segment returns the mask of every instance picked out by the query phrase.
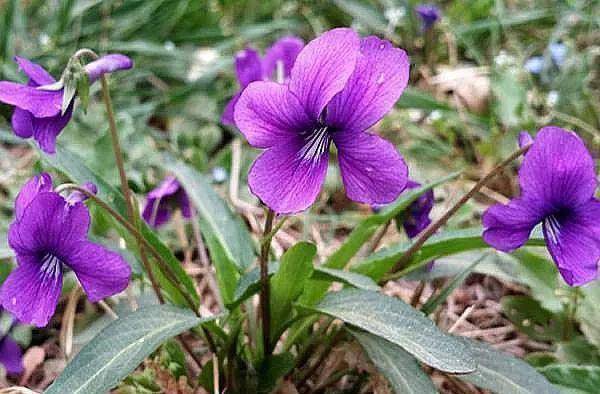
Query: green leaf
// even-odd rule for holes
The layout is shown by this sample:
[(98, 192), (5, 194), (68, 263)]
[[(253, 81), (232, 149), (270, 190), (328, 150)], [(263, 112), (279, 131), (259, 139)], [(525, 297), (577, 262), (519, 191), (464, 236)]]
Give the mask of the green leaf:
[(583, 296), (576, 311), (577, 320), (579, 321), (581, 330), (589, 342), (600, 348), (600, 281), (596, 281), (578, 289)]
[(557, 394), (560, 392), (531, 366), (519, 359), (504, 353), (498, 351), (487, 345), (477, 341), (465, 338), (460, 338), (464, 344), (470, 348), (477, 364), (477, 371), (469, 374), (459, 375), (456, 377), (499, 394)]
[(553, 364), (540, 368), (539, 370), (550, 382), (565, 387), (580, 390), (586, 393), (597, 394), (600, 387), (600, 366), (587, 366), (571, 364)]
[(299, 297), (304, 289), (305, 284), (312, 274), (313, 268), (312, 262), (317, 252), (316, 246), (308, 242), (299, 242), (286, 251), (281, 258), (280, 262), (279, 269), (273, 276), (270, 281), (271, 290), (270, 299), (270, 309), (273, 328), (272, 332), (273, 340), (278, 337), (288, 321), (293, 317), (291, 311), (293, 302)]
[(564, 330), (564, 325), (569, 323), (565, 321), (563, 314), (555, 314), (542, 308), (540, 304), (532, 298), (527, 296), (504, 296), (501, 301), (503, 311), (506, 315), (521, 331), (534, 340), (547, 341), (557, 341), (562, 339)]
[(575, 336), (568, 341), (556, 343), (556, 349), (553, 355), (562, 363), (583, 365), (587, 364), (600, 365), (600, 353), (599, 349), (588, 342), (584, 336)]
[(518, 269), (519, 280), (530, 287), (531, 291), (531, 296), (538, 301), (546, 309), (555, 313), (563, 310), (563, 306), (561, 301), (556, 292), (559, 283), (558, 272), (555, 264), (546, 258), (525, 249), (521, 249), (513, 252), (513, 256), (519, 260)]
[(463, 271), (458, 275), (435, 296), (430, 298), (423, 306), (421, 310), (425, 315), (429, 315), (431, 313), (436, 309), (438, 305), (442, 304), (451, 293), (459, 286), (460, 286), (467, 277), (481, 260), (485, 256), (481, 256), (480, 258), (476, 260)]
[(439, 370), (452, 373), (462, 373), (473, 372), (475, 368), (472, 355), (465, 344), (455, 337), (443, 332), (435, 326), (433, 322), (421, 313), (400, 300), (375, 292), (356, 289), (349, 289), (329, 294), (315, 307), (306, 306), (307, 309), (330, 315), (358, 328), (385, 339), (401, 347), (422, 362)]
[(234, 215), (225, 202), (218, 195), (204, 176), (191, 167), (165, 154), (164, 162), (164, 168), (174, 174), (183, 186), (198, 212), (198, 217), (201, 231), (204, 237), (216, 270), (217, 279), (225, 304), (230, 303), (233, 299), (236, 284), (239, 278), (239, 274), (245, 271), (255, 259), (253, 242), (245, 226), (238, 217)]
[(263, 394), (271, 393), (275, 387), (278, 381), (293, 369), (295, 364), (295, 360), (292, 354), (286, 352), (274, 355), (271, 355), (260, 365), (258, 377), (259, 377), (258, 388), (258, 393)]
[(380, 288), (375, 281), (368, 277), (363, 275), (348, 271), (328, 268), (324, 267), (315, 267), (312, 278), (318, 280), (333, 282), (340, 282), (360, 289), (372, 291), (379, 291)]
[(497, 18), (497, 17), (479, 20), (467, 24), (454, 29), (458, 35), (464, 35), (477, 33), (497, 28), (499, 25), (506, 28), (514, 26), (536, 22), (547, 19), (552, 19), (554, 14), (553, 9), (535, 9), (530, 11), (522, 10), (517, 13), (509, 13), (501, 18)]
[[(366, 276), (351, 272), (342, 270), (331, 269), (320, 266), (313, 268), (311, 279), (329, 283), (335, 282), (339, 282), (361, 289), (374, 291), (378, 291), (380, 288), (372, 279)], [(260, 271), (257, 266), (242, 276), (238, 282), (234, 295), (233, 301), (227, 305), (228, 309), (232, 310), (247, 299), (260, 291)], [(269, 264), (268, 270), (270, 277), (279, 270), (279, 262), (275, 261)]]
[[(407, 273), (416, 270), (428, 262), (437, 258), (476, 249), (491, 248), (482, 238), (482, 228), (477, 227), (468, 229), (446, 231), (431, 237), (419, 251), (412, 257), (411, 261), (404, 271)], [(411, 243), (402, 243), (381, 250), (373, 254), (366, 259), (352, 266), (351, 270), (368, 276), (377, 281), (381, 280), (383, 277), (394, 265), (410, 247)], [(545, 246), (543, 236), (535, 234), (530, 239), (527, 244), (531, 246)]]
[[(378, 228), (391, 220), (406, 209), (424, 193), (437, 186), (457, 177), (461, 173), (457, 172), (436, 181), (404, 192), (400, 196), (394, 203), (390, 204), (377, 213), (375, 213), (359, 223), (347, 238), (340, 248), (324, 263), (323, 267), (335, 269), (343, 269), (366, 242), (371, 238)], [(329, 286), (329, 282), (323, 282), (315, 281), (310, 283), (302, 297), (301, 302), (306, 305), (315, 305), (325, 294)]]
[(495, 112), (499, 120), (508, 128), (512, 128), (518, 126), (520, 121), (524, 118), (524, 112), (526, 108), (527, 93), (525, 85), (519, 81), (515, 72), (507, 71), (502, 73), (498, 72), (493, 74), (491, 79), (492, 83), (492, 88), (495, 98), (493, 102)]
[(117, 385), (120, 381), (137, 368), (142, 361), (157, 349), (160, 344), (188, 329), (208, 321), (208, 319), (200, 319), (191, 311), (167, 305), (159, 305), (140, 309), (125, 317), (115, 320), (81, 350), (49, 388), (44, 393), (49, 394), (103, 394)]
[(369, 358), (373, 363), (379, 372), (389, 381), (390, 385), (396, 394), (435, 394), (437, 391), (430, 378), (425, 373), (414, 358), (400, 347), (384, 339), (366, 332), (352, 329), (350, 331), (365, 350)]
[[(127, 218), (127, 211), (124, 198), (118, 191), (87, 167), (81, 157), (65, 148), (61, 145), (57, 144), (55, 155), (41, 155), (44, 162), (51, 167), (64, 174), (75, 183), (82, 184), (89, 181), (94, 183), (98, 189), (97, 195), (123, 216)], [(195, 302), (199, 302), (199, 300), (193, 281), (183, 269), (180, 262), (171, 251), (144, 222), (141, 222), (143, 236), (158, 252), (166, 263), (171, 267), (179, 282), (183, 284), (189, 294)], [(184, 299), (176, 288), (167, 280), (159, 266), (152, 260), (153, 269), (161, 286), (171, 301), (181, 306), (187, 305)], [(115, 226), (124, 237), (128, 237), (132, 244), (132, 239), (121, 226), (113, 220)], [(137, 252), (137, 247), (131, 249)]]
[(375, 9), (370, 6), (354, 0), (334, 0), (334, 3), (342, 10), (350, 15), (355, 19), (361, 23), (377, 32), (385, 34), (389, 32), (388, 25), (383, 15)]
[(408, 87), (403, 93), (396, 105), (398, 108), (409, 108), (422, 109), (432, 111), (436, 110), (449, 111), (455, 111), (445, 103), (439, 101), (429, 94), (419, 89)]
[[(228, 309), (232, 310), (247, 299), (260, 291), (260, 270), (258, 266), (242, 276), (238, 282), (234, 295), (233, 301), (226, 305)], [(268, 271), (270, 277), (279, 269), (279, 262), (271, 262), (268, 266)]]
[(77, 93), (81, 103), (83, 109), (86, 113), (89, 105), (89, 97), (90, 83), (89, 78), (86, 73), (82, 73), (79, 78), (77, 82)]

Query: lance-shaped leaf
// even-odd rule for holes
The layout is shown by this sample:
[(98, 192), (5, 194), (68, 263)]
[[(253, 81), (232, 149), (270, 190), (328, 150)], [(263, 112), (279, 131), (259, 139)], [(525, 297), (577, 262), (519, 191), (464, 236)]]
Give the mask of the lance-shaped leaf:
[(443, 371), (453, 373), (464, 373), (473, 372), (476, 367), (471, 353), (466, 345), (456, 337), (445, 333), (435, 326), (433, 322), (420, 312), (398, 299), (386, 296), (381, 293), (356, 289), (349, 289), (329, 294), (315, 307), (306, 307), (308, 309), (327, 314), (379, 337), (383, 338), (401, 347), (423, 363)]
[(271, 292), (270, 303), (271, 320), (273, 327), (273, 340), (277, 337), (286, 326), (286, 324), (293, 316), (291, 312), (293, 302), (298, 298), (304, 289), (305, 283), (312, 274), (313, 270), (313, 266), (312, 262), (316, 254), (317, 250), (315, 245), (308, 242), (299, 242), (286, 251), (281, 258), (278, 271), (273, 276), (270, 281)]
[(235, 290), (239, 277), (239, 273), (243, 273), (255, 259), (254, 246), (249, 233), (240, 219), (234, 215), (225, 202), (215, 191), (203, 175), (189, 166), (165, 154), (164, 161), (164, 168), (174, 174), (187, 193), (197, 211), (201, 231), (204, 237), (216, 269), (217, 278), (225, 304), (232, 302)]
[(437, 391), (431, 380), (421, 368), (415, 358), (398, 346), (384, 339), (360, 330), (353, 329), (349, 330), (365, 350), (368, 356), (380, 373), (387, 378), (392, 388), (396, 394), (436, 394)]
[(44, 393), (49, 394), (104, 394), (114, 387), (131, 372), (162, 343), (186, 330), (216, 318), (206, 319), (200, 319), (192, 311), (167, 305), (159, 305), (140, 309), (133, 313), (116, 320), (103, 330), (79, 352), (55, 381)]
[[(442, 257), (477, 249), (491, 248), (488, 244), (484, 242), (482, 235), (483, 229), (478, 227), (468, 229), (447, 231), (431, 237), (415, 255), (411, 259), (406, 271), (410, 272), (424, 265), (428, 262), (437, 258)], [(352, 266), (350, 270), (369, 276), (378, 282), (386, 274), (410, 247), (411, 243), (403, 243), (388, 247), (371, 255), (366, 259)], [(527, 244), (531, 246), (546, 246), (542, 235), (535, 233), (531, 237)]]
[(597, 393), (600, 387), (600, 366), (594, 365), (558, 364), (553, 364), (540, 368), (539, 370), (547, 379), (553, 383), (569, 389), (580, 390), (581, 392), (593, 394), (593, 393)]
[[(439, 180), (407, 191), (401, 194), (396, 201), (383, 208), (378, 212), (373, 214), (362, 221), (357, 225), (339, 249), (329, 257), (323, 266), (326, 268), (337, 269), (343, 269), (367, 241), (374, 235), (378, 228), (391, 220), (406, 209), (423, 194), (435, 187), (457, 177), (460, 174), (457, 172)], [(302, 303), (309, 305), (314, 305), (324, 296), (329, 286), (328, 282), (321, 282), (315, 281), (310, 283), (302, 297)]]
[(559, 392), (552, 384), (532, 367), (525, 362), (517, 358), (498, 351), (487, 345), (477, 341), (465, 338), (460, 338), (463, 343), (470, 348), (475, 360), (477, 364), (477, 371), (470, 374), (458, 375), (459, 378), (466, 381), (499, 394), (559, 394)]

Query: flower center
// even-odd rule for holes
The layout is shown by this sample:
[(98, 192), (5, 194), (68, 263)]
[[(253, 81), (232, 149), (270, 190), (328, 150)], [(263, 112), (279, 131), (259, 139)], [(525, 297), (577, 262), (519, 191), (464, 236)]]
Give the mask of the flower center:
[(328, 151), (331, 142), (331, 138), (328, 125), (319, 124), (318, 126), (311, 130), (302, 134), (305, 143), (299, 153), (302, 159), (313, 162), (318, 162), (322, 155)]
[(60, 277), (61, 273), (62, 265), (62, 261), (58, 257), (51, 253), (46, 253), (41, 261), (40, 273), (43, 280), (56, 280)]
[(544, 220), (544, 225), (546, 229), (547, 234), (550, 241), (551, 242), (556, 245), (558, 244), (558, 238), (560, 234), (561, 225), (555, 214), (547, 216)]

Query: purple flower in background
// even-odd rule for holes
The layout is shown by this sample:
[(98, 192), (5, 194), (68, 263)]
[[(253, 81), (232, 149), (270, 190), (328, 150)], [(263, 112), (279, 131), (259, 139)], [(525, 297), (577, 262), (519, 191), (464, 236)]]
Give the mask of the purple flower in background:
[(18, 266), (7, 278), (0, 290), (0, 304), (9, 311), (20, 321), (41, 327), (46, 326), (54, 312), (61, 293), (63, 270), (67, 267), (74, 271), (90, 301), (96, 302), (122, 291), (127, 287), (131, 273), (130, 267), (120, 255), (88, 240), (87, 235), (90, 223), (90, 216), (87, 207), (81, 202), (70, 203), (52, 189), (52, 180), (49, 174), (43, 173), (29, 180), (20, 191), (15, 202), (15, 221), (9, 226), (8, 243), (15, 252)]
[[(9, 335), (11, 330), (15, 323), (14, 319), (6, 333), (0, 333), (0, 363), (9, 374), (20, 374), (23, 370), (22, 352), (19, 346)], [(2, 313), (2, 309), (0, 306), (0, 316)]]
[(242, 92), (251, 82), (263, 80), (275, 80), (277, 73), (277, 67), (282, 67), (283, 77), (288, 78), (296, 58), (304, 46), (304, 42), (300, 38), (292, 36), (286, 36), (275, 42), (267, 51), (263, 59), (261, 59), (259, 53), (255, 50), (251, 48), (247, 48), (237, 53), (235, 57), (236, 74), (240, 85), (240, 89), (227, 104), (221, 118), (221, 123), (228, 125), (235, 125), (234, 116), (234, 109), (236, 104), (240, 97)]
[[(79, 202), (83, 202), (89, 199), (87, 195), (75, 189), (69, 196), (67, 196), (66, 200), (68, 204), (73, 205)], [(82, 185), (82, 187), (93, 194), (97, 194), (97, 186), (91, 182), (87, 182)]]
[(89, 63), (84, 66), (84, 70), (88, 77), (91, 84), (101, 78), (104, 74), (116, 72), (117, 71), (128, 70), (133, 67), (133, 61), (127, 56), (120, 54), (109, 54), (103, 56), (96, 60)]
[(152, 227), (157, 228), (168, 222), (173, 212), (178, 208), (180, 209), (183, 217), (188, 219), (192, 217), (192, 208), (188, 197), (186, 193), (174, 176), (168, 176), (154, 189), (148, 193), (146, 203), (142, 215), (145, 221)]
[[(402, 217), (402, 224), (406, 233), (409, 238), (414, 238), (428, 226), (431, 222), (429, 215), (433, 207), (434, 201), (434, 197), (433, 190), (431, 189), (424, 193), (415, 201), (410, 205)], [(417, 188), (423, 186), (419, 183), (409, 179), (406, 188), (411, 189)]]
[(529, 133), (525, 131), (521, 131), (518, 136), (518, 142), (519, 148), (522, 148), (533, 143), (534, 141), (532, 137)]
[[(73, 103), (72, 101), (63, 115), (61, 111), (63, 98), (63, 89), (57, 90), (42, 90), (37, 88), (41, 86), (51, 85), (56, 83), (55, 79), (45, 70), (40, 66), (24, 58), (15, 57), (18, 66), (29, 78), (27, 85), (6, 81), (0, 81), (0, 102), (15, 106), (12, 118), (12, 127), (15, 134), (22, 138), (34, 138), (44, 152), (51, 154), (55, 152), (55, 143), (57, 137), (67, 124), (72, 116)], [(132, 60), (123, 55), (106, 55), (84, 67), (90, 82), (94, 82), (104, 73), (128, 69), (133, 66)]]
[(336, 145), (342, 178), (348, 197), (355, 201), (370, 204), (386, 204), (392, 202), (406, 186), (408, 169), (394, 145), (367, 131), (391, 109), (407, 85), (409, 74), (409, 61), (405, 52), (374, 36), (361, 39), (352, 29), (338, 28), (329, 31), (312, 41), (300, 52), (291, 70), (289, 81), (284, 84), (265, 81), (252, 82), (243, 92), (235, 108), (235, 123), (251, 145), (265, 150), (252, 165), (248, 181), (251, 191), (275, 212), (282, 214), (295, 213), (306, 209), (314, 202), (325, 179), (331, 142)]
[(430, 5), (426, 4), (427, 5), (420, 5), (415, 8), (416, 13), (420, 18), (422, 23), (421, 27), (423, 31), (429, 30), (441, 17), (441, 13), (438, 7), (434, 5)]
[(513, 199), (506, 205), (497, 204), (489, 208), (483, 216), (484, 240), (496, 249), (509, 252), (525, 244), (532, 230), (537, 224), (541, 223), (547, 247), (563, 278), (571, 286), (582, 285), (596, 278), (597, 274), (597, 264), (600, 257), (600, 201), (593, 197), (597, 186), (594, 161), (582, 141), (575, 133), (550, 126), (540, 129), (533, 144), (525, 156), (519, 172), (521, 195)]

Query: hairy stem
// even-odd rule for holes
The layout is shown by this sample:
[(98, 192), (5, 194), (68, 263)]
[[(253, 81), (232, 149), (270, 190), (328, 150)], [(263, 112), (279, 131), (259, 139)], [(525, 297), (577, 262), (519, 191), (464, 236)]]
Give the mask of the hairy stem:
[[(158, 251), (147, 241), (136, 227), (104, 201), (83, 187), (75, 184), (63, 184), (56, 188), (56, 192), (59, 193), (65, 190), (76, 190), (82, 193), (112, 216), (118, 222), (135, 238), (138, 243), (150, 253), (158, 263), (169, 281), (173, 284), (178, 291), (184, 298), (189, 307), (198, 317), (202, 318), (198, 307), (178, 280), (173, 270), (164, 260)], [(203, 327), (202, 328), (205, 334), (207, 341), (212, 352), (216, 354), (216, 345), (210, 333)]]
[[(121, 184), (121, 188), (125, 201), (128, 215), (130, 222), (135, 223), (137, 228), (140, 228), (135, 208), (133, 204), (131, 191), (129, 187), (126, 173), (124, 165), (124, 161), (119, 139), (114, 112), (107, 79), (105, 75), (102, 75), (101, 80), (102, 93), (107, 115), (113, 150)], [(150, 280), (153, 289), (161, 303), (165, 303), (159, 286), (146, 255), (143, 245), (138, 241), (138, 247), (141, 260)]]
[(260, 265), (260, 282), (261, 286), (260, 293), (260, 309), (262, 325), (263, 343), (264, 352), (265, 356), (269, 355), (271, 351), (270, 322), (270, 287), (268, 269), (268, 258), (272, 237), (271, 231), (272, 233), (273, 222), (275, 215), (274, 211), (268, 208), (261, 246), (261, 250), (259, 263)]
[(529, 144), (512, 153), (510, 156), (500, 163), (482, 178), (455, 204), (439, 219), (426, 228), (414, 242), (411, 246), (402, 256), (390, 271), (392, 273), (387, 278), (388, 280), (393, 278), (393, 274), (405, 267), (409, 262), (413, 255), (420, 250), (427, 240), (441, 228), (456, 212), (488, 182), (503, 170), (508, 165), (513, 161), (528, 151), (531, 145)]

